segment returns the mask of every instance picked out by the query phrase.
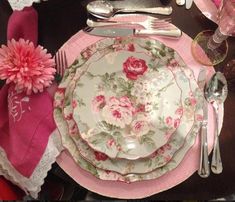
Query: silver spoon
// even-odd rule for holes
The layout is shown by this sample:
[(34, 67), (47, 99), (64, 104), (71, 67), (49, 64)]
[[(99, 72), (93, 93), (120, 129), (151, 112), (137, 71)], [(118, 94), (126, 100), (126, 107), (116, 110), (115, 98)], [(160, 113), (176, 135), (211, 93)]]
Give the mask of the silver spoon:
[(142, 12), (144, 13), (155, 14), (170, 15), (172, 12), (172, 7), (162, 7), (144, 8), (116, 8), (112, 5), (106, 1), (100, 0), (90, 2), (87, 6), (87, 11), (94, 16), (98, 18), (105, 19), (109, 18), (113, 16), (117, 13), (131, 13)]
[(212, 172), (216, 174), (220, 174), (221, 173), (223, 169), (220, 152), (219, 141), (219, 133), (218, 124), (219, 126), (218, 119), (218, 113), (219, 105), (223, 103), (227, 97), (228, 92), (226, 79), (222, 73), (220, 72), (216, 72), (218, 73), (214, 74), (208, 83), (206, 87), (205, 96), (208, 102), (212, 104), (214, 110), (215, 120), (215, 139), (214, 143), (212, 160), (211, 167)]

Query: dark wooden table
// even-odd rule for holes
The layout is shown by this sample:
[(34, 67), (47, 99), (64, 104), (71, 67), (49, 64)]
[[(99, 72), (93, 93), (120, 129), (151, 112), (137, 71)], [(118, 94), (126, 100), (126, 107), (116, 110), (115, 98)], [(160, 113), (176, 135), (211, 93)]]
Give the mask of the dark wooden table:
[[(220, 138), (221, 142), (221, 152), (224, 168), (223, 174), (215, 175), (211, 174), (210, 178), (204, 179), (200, 178), (196, 173), (184, 182), (177, 186), (171, 189), (155, 195), (147, 199), (155, 200), (192, 199), (212, 199), (227, 196), (235, 192), (235, 160), (234, 156), (235, 152), (235, 92), (234, 88), (235, 84), (230, 83), (229, 88), (229, 95), (225, 104), (225, 110), (224, 123)], [(70, 0), (51, 0), (34, 5), (39, 14), (39, 44), (47, 48), (51, 53), (55, 53), (57, 49), (73, 35), (85, 26), (85, 22), (87, 18), (85, 7), (88, 1)], [(202, 15), (194, 4), (190, 10), (187, 10), (183, 7), (177, 7), (174, 0), (169, 3), (173, 6), (172, 22), (183, 31), (193, 38), (202, 30), (210, 29), (214, 30), (217, 26)], [(12, 12), (7, 0), (0, 0), (0, 44), (6, 44), (6, 36), (7, 22), (9, 17)], [(122, 2), (117, 0), (117, 4), (121, 3), (125, 1), (125, 5), (141, 7), (146, 7), (160, 5), (159, 0), (123, 0)], [(216, 69), (224, 70), (222, 69), (228, 61), (235, 58), (235, 38), (228, 38), (229, 46), (229, 51), (228, 56), (224, 62), (216, 66)], [(98, 198), (103, 199), (107, 199), (102, 197), (97, 195)]]

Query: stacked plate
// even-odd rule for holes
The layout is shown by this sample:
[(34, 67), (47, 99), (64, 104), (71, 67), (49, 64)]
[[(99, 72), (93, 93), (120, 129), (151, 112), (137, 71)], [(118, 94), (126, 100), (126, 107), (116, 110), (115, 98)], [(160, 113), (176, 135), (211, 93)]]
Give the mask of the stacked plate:
[(177, 167), (194, 142), (199, 130), (202, 117), (202, 94), (193, 76), (192, 72), (174, 50), (153, 39), (135, 38), (104, 39), (88, 47), (82, 51), (76, 60), (66, 71), (62, 81), (56, 91), (54, 105), (54, 117), (62, 138), (63, 145), (70, 153), (79, 166), (99, 179), (128, 182), (155, 179)]

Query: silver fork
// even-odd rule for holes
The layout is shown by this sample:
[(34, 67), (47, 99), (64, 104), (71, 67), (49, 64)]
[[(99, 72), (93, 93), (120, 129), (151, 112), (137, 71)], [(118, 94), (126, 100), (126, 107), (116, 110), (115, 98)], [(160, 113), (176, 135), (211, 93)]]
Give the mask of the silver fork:
[(62, 77), (63, 77), (65, 70), (68, 66), (67, 59), (65, 51), (61, 50), (59, 50), (55, 55), (56, 70), (58, 74)]
[(148, 16), (146, 20), (141, 22), (127, 21), (94, 21), (90, 19), (87, 19), (87, 25), (90, 27), (100, 27), (107, 26), (124, 25), (140, 25), (146, 29), (166, 29), (171, 28), (171, 23), (170, 25), (171, 19), (172, 18), (167, 18), (161, 19), (149, 16)]

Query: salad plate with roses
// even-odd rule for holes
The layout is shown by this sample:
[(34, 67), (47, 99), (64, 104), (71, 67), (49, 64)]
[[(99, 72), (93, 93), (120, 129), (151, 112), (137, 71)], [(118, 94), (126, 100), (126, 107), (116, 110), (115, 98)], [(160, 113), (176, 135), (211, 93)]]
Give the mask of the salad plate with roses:
[(123, 40), (114, 40), (113, 44), (104, 50), (102, 46), (97, 48), (105, 52), (102, 57), (90, 56), (90, 62), (80, 67), (75, 88), (73, 92), (73, 117), (79, 130), (80, 137), (94, 150), (102, 153), (111, 158), (120, 158), (132, 160), (147, 157), (167, 143), (179, 126), (183, 114), (182, 95), (182, 91), (175, 79), (175, 76), (171, 69), (165, 67), (170, 63), (172, 51), (161, 44), (149, 44), (144, 39), (129, 39)]

